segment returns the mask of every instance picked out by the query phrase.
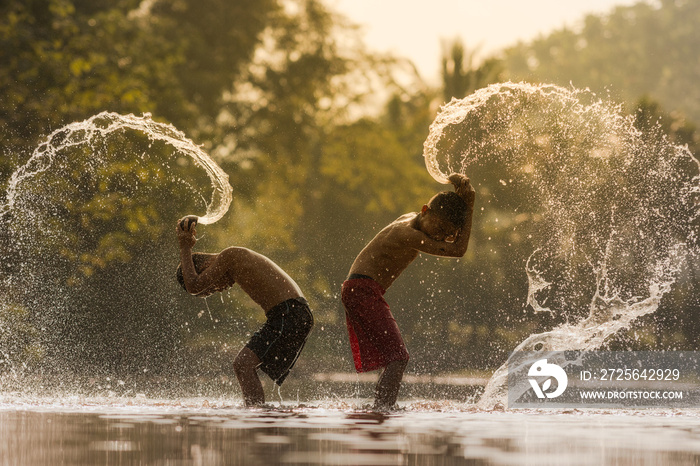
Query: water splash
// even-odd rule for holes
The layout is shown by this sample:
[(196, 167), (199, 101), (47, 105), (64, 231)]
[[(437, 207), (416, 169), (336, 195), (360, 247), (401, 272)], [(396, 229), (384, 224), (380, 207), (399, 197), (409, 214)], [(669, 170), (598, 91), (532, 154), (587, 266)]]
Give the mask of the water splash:
[[(0, 217), (13, 209), (20, 186), (41, 173), (50, 170), (58, 154), (65, 149), (78, 146), (91, 145), (98, 137), (103, 138), (113, 133), (128, 129), (142, 133), (153, 141), (161, 141), (175, 148), (175, 154), (183, 154), (191, 158), (197, 166), (205, 170), (211, 181), (213, 192), (205, 214), (199, 217), (198, 222), (202, 224), (210, 224), (220, 219), (227, 211), (232, 200), (232, 189), (228, 181), (228, 176), (206, 153), (172, 125), (153, 121), (150, 114), (144, 114), (141, 118), (132, 114), (124, 115), (111, 112), (102, 112), (83, 121), (72, 123), (56, 130), (49, 135), (45, 141), (38, 146), (27, 163), (18, 169), (10, 178), (5, 205), (0, 206)], [(119, 154), (110, 154), (116, 159)]]
[[(623, 116), (619, 107), (600, 99), (588, 90), (566, 89), (557, 86), (520, 83), (501, 83), (485, 88), (462, 100), (454, 99), (442, 108), (432, 125), (423, 149), (427, 169), (436, 180), (445, 184), (450, 173), (493, 174), (513, 191), (520, 212), (527, 211), (541, 219), (532, 226), (532, 241), (536, 248), (525, 265), (529, 283), (527, 302), (536, 312), (546, 312), (566, 317), (567, 323), (547, 332), (530, 336), (514, 351), (589, 350), (599, 348), (605, 340), (641, 316), (654, 312), (689, 260), (697, 260), (699, 248), (700, 188), (699, 163), (686, 148), (672, 144), (661, 133), (643, 134), (634, 127), (632, 116)], [(507, 367), (517, 367), (518, 361), (510, 360), (495, 372), (479, 403), (483, 408), (505, 403)], [(481, 180), (471, 180), (478, 186)]]
[[(178, 216), (198, 210), (200, 224), (216, 222), (226, 213), (233, 198), (227, 175), (206, 153), (172, 125), (156, 122), (147, 114), (142, 117), (103, 112), (83, 121), (75, 122), (53, 131), (33, 152), (27, 162), (12, 174), (0, 210), (4, 226), (0, 233), (0, 374), (0, 387), (16, 379), (14, 386), (45, 385), (51, 377), (58, 384), (67, 384), (73, 373), (91, 374), (101, 370), (132, 376), (170, 368), (168, 358), (177, 358), (179, 328), (186, 317), (173, 273), (177, 260), (173, 227)], [(179, 370), (184, 364), (172, 365)]]

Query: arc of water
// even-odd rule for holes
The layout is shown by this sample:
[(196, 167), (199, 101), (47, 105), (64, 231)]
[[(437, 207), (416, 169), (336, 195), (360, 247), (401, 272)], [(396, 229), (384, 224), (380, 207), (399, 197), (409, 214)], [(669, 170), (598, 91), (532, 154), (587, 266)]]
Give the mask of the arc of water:
[[(676, 146), (666, 139), (658, 142), (644, 139), (645, 135), (634, 127), (632, 119), (621, 114), (619, 106), (599, 99), (590, 91), (524, 83), (498, 83), (477, 91), (464, 99), (454, 99), (442, 108), (432, 124), (423, 151), (427, 170), (436, 181), (445, 183), (452, 171), (462, 172), (484, 161), (504, 164), (503, 169), (517, 169), (526, 174), (527, 181), (539, 197), (547, 228), (525, 266), (529, 283), (527, 301), (535, 311), (562, 312), (562, 302), (573, 306), (595, 284), (595, 293), (591, 298), (588, 317), (571, 324), (567, 322), (547, 332), (530, 335), (514, 351), (590, 350), (598, 348), (611, 336), (641, 316), (655, 312), (681, 272), (684, 261), (700, 254), (697, 246), (700, 184), (700, 174), (673, 167), (675, 161), (700, 167), (700, 163), (687, 148)], [(480, 402), (483, 408), (503, 399), (508, 368), (519, 363), (511, 357), (493, 376)], [(592, 253), (595, 257), (590, 278), (564, 272), (581, 270), (576, 261)], [(556, 303), (544, 308), (535, 295), (547, 290), (561, 293)], [(540, 249), (549, 255), (536, 269), (530, 262)], [(554, 166), (570, 168), (566, 176), (552, 177)], [(656, 243), (648, 239), (649, 219), (653, 219)], [(563, 282), (566, 278), (580, 277), (580, 286), (576, 287)], [(667, 215), (663, 213), (673, 201), (678, 203), (678, 211)], [(626, 216), (617, 228), (618, 202), (623, 203), (620, 215)], [(624, 180), (618, 192), (609, 188), (619, 180)], [(569, 253), (575, 248), (580, 251), (577, 256)], [(602, 240), (607, 231), (609, 241)]]
[(98, 134), (103, 136), (126, 128), (144, 132), (153, 141), (161, 141), (173, 147), (176, 151), (190, 156), (196, 165), (205, 170), (211, 181), (213, 189), (212, 197), (207, 206), (207, 213), (199, 218), (198, 222), (202, 224), (210, 224), (220, 219), (227, 212), (232, 199), (232, 188), (229, 183), (229, 176), (203, 150), (172, 125), (153, 121), (148, 113), (140, 117), (131, 114), (123, 115), (112, 112), (102, 112), (81, 122), (75, 122), (54, 131), (35, 150), (27, 163), (14, 172), (9, 181), (5, 205), (0, 206), (0, 216), (4, 216), (13, 208), (18, 187), (24, 181), (48, 169), (51, 165), (56, 154), (57, 147), (66, 148), (86, 143)]

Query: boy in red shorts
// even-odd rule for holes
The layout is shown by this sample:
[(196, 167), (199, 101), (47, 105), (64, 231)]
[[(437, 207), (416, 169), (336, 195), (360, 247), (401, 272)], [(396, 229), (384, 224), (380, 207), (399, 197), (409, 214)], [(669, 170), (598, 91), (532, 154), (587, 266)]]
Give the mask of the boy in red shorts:
[(401, 381), (409, 356), (397, 325), (383, 296), (386, 290), (403, 271), (421, 252), (443, 257), (462, 257), (466, 251), (470, 235), (475, 193), (468, 177), (460, 174), (453, 174), (448, 178), (455, 188), (455, 192), (443, 192), (436, 195), (417, 213), (410, 213), (403, 215), (380, 231), (359, 254), (351, 267), (348, 278), (342, 285), (341, 296), (346, 312), (347, 327), (356, 370), (362, 372), (385, 368), (377, 384), (375, 392), (375, 409), (391, 409), (395, 405)]
[(181, 263), (177, 270), (178, 280), (185, 290), (198, 297), (205, 297), (215, 292), (221, 292), (237, 283), (265, 312), (267, 320), (235, 358), (233, 363), (234, 371), (241, 387), (246, 406), (264, 404), (264, 391), (256, 371), (259, 367), (278, 385), (282, 384), (298, 357), (313, 326), (313, 318), (307, 302), (297, 284), (280, 267), (267, 257), (248, 249), (240, 247), (229, 247), (217, 254), (191, 253), (196, 240), (196, 217), (190, 216), (179, 220), (176, 228), (180, 249)]

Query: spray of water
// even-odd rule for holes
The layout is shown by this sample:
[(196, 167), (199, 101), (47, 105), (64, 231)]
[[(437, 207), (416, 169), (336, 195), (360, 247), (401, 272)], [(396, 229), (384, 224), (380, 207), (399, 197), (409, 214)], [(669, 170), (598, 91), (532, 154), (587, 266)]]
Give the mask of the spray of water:
[[(0, 233), (0, 370), (3, 374), (0, 385), (17, 379), (16, 387), (33, 384), (21, 376), (39, 377), (44, 385), (50, 372), (62, 383), (73, 373), (85, 373), (100, 367), (127, 375), (150, 373), (156, 368), (169, 367), (168, 358), (177, 358), (175, 342), (187, 313), (180, 311), (180, 294), (173, 272), (177, 257), (172, 227), (178, 217), (198, 208), (199, 223), (214, 223), (226, 213), (233, 198), (227, 175), (204, 151), (173, 126), (153, 121), (149, 115), (137, 116), (103, 112), (83, 121), (72, 123), (53, 132), (36, 148), (27, 162), (11, 175), (0, 211), (3, 227)], [(202, 194), (211, 192), (209, 200)]]
[[(171, 146), (177, 155), (187, 155), (198, 166), (205, 170), (211, 181), (213, 193), (205, 214), (199, 217), (198, 222), (202, 224), (210, 224), (220, 219), (227, 211), (232, 199), (232, 189), (228, 181), (228, 176), (206, 153), (172, 125), (153, 121), (150, 114), (139, 117), (132, 114), (124, 115), (111, 112), (103, 112), (80, 122), (75, 122), (54, 131), (36, 149), (27, 163), (18, 169), (10, 178), (5, 205), (0, 206), (0, 217), (13, 209), (18, 192), (22, 184), (29, 182), (37, 175), (51, 169), (58, 154), (65, 149), (78, 146), (89, 146), (96, 138), (104, 138), (113, 133), (133, 130), (143, 134), (153, 141), (161, 141)], [(116, 158), (119, 154), (110, 154)]]
[[(686, 148), (671, 144), (661, 133), (643, 134), (634, 127), (632, 117), (623, 116), (619, 107), (596, 97), (591, 91), (522, 83), (501, 83), (485, 88), (462, 100), (455, 99), (443, 107), (432, 125), (423, 149), (427, 169), (436, 180), (445, 184), (450, 173), (497, 173), (518, 200), (517, 209), (539, 219), (532, 228), (532, 242), (536, 247), (525, 267), (529, 283), (527, 303), (534, 311), (566, 316), (568, 322), (546, 333), (531, 335), (514, 350), (526, 351), (588, 350), (598, 348), (611, 336), (642, 315), (653, 313), (691, 258), (698, 258), (700, 192), (697, 161)], [(486, 408), (506, 400), (507, 367), (518, 367), (518, 361), (510, 360), (496, 371), (479, 403)]]

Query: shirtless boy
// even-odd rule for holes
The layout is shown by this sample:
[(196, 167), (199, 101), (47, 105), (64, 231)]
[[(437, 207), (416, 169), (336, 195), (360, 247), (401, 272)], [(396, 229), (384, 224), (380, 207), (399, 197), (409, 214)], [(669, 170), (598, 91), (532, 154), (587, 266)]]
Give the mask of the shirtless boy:
[(348, 278), (342, 285), (341, 298), (345, 308), (348, 332), (356, 370), (362, 372), (385, 368), (377, 384), (375, 392), (375, 409), (391, 409), (395, 405), (401, 381), (409, 356), (397, 325), (383, 296), (386, 290), (403, 271), (421, 252), (443, 257), (462, 257), (466, 251), (470, 235), (475, 193), (468, 177), (460, 174), (453, 174), (448, 178), (455, 188), (455, 192), (443, 192), (436, 195), (417, 213), (410, 213), (403, 215), (380, 231), (359, 254), (351, 267)]
[(307, 302), (297, 284), (275, 263), (263, 255), (242, 247), (229, 247), (217, 254), (192, 253), (196, 232), (195, 228), (197, 217), (189, 216), (179, 220), (176, 228), (180, 249), (181, 264), (178, 268), (178, 279), (187, 292), (199, 297), (205, 297), (215, 292), (224, 291), (236, 283), (265, 311), (267, 320), (235, 358), (233, 365), (235, 373), (241, 387), (246, 407), (264, 403), (264, 391), (256, 370), (259, 366), (277, 385), (281, 385), (296, 361), (313, 326), (313, 318)]

